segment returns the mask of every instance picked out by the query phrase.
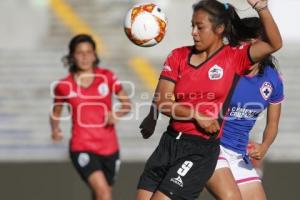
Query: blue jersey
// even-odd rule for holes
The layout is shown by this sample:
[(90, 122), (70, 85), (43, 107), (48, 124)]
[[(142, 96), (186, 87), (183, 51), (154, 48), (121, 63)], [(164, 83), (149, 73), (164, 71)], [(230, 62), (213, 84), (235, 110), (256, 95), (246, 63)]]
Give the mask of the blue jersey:
[(255, 123), (260, 113), (268, 107), (268, 105), (274, 103), (274, 104), (279, 103), (284, 99), (282, 79), (276, 70), (268, 66), (265, 67), (263, 75), (258, 74), (252, 77), (248, 76), (243, 76), (239, 81), (234, 91), (229, 108), (225, 121), (223, 128), (223, 134), (221, 138), (221, 143), (223, 146), (241, 154), (246, 155), (246, 151), (249, 139), (249, 134)]

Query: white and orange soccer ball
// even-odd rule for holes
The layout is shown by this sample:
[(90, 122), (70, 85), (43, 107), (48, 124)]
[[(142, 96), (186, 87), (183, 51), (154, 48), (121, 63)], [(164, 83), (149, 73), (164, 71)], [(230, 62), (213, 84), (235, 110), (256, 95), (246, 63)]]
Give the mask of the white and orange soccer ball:
[(167, 20), (165, 15), (159, 7), (153, 3), (144, 3), (142, 4), (138, 4), (132, 7), (128, 12), (125, 18), (124, 25), (124, 29), (127, 36), (133, 43), (139, 46), (146, 47), (153, 46), (161, 42), (165, 35), (167, 26)]

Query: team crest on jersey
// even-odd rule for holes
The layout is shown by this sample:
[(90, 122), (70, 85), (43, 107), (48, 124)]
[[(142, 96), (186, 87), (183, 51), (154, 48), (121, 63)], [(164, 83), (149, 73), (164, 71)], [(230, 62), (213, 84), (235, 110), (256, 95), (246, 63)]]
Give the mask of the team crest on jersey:
[(268, 100), (271, 95), (273, 90), (272, 86), (270, 82), (264, 82), (261, 87), (260, 90), (260, 92), (262, 96), (265, 100)]
[(107, 84), (105, 83), (101, 83), (98, 87), (98, 91), (101, 96), (107, 96), (109, 92), (109, 88)]
[(78, 163), (81, 167), (85, 167), (90, 161), (90, 158), (88, 154), (86, 153), (80, 153), (78, 159)]
[(223, 76), (223, 70), (220, 66), (216, 65), (214, 65), (214, 66), (210, 68), (208, 72), (208, 76), (210, 80), (218, 80), (222, 78)]

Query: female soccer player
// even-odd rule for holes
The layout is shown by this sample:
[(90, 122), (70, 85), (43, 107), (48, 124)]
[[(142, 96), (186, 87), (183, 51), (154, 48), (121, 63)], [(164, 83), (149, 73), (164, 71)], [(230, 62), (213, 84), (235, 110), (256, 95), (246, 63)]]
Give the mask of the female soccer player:
[[(221, 117), (227, 110), (232, 90), (235, 86), (238, 75), (244, 75), (253, 62), (258, 62), (271, 53), (281, 48), (282, 42), (277, 26), (268, 10), (266, 1), (248, 0), (249, 4), (257, 10), (268, 37), (268, 42), (260, 41), (252, 45), (239, 45), (239, 41), (249, 37), (247, 36), (248, 30), (242, 23), (233, 6), (229, 4), (223, 4), (215, 0), (203, 0), (193, 6), (192, 27), (192, 34), (194, 41), (194, 46), (183, 47), (173, 50), (166, 60), (157, 88), (154, 101), (159, 111), (171, 118), (168, 130), (164, 133), (158, 146), (147, 162), (145, 168), (138, 185), (137, 200), (150, 200), (184, 199), (191, 200), (196, 199), (215, 169), (219, 152), (219, 139), (223, 131), (219, 131), (223, 121)], [(223, 43), (224, 36), (228, 40), (229, 46)], [(149, 137), (148, 132), (142, 132), (144, 137)], [(174, 95), (175, 100), (171, 99)]]
[[(63, 103), (67, 103), (72, 117), (72, 136), (70, 142), (70, 156), (73, 164), (80, 175), (87, 183), (91, 189), (95, 200), (112, 200), (112, 187), (120, 163), (119, 158), (119, 147), (115, 129), (115, 125), (118, 119), (130, 111), (131, 106), (130, 101), (126, 93), (112, 71), (98, 66), (99, 59), (96, 53), (96, 45), (93, 39), (89, 35), (81, 34), (76, 36), (70, 41), (69, 48), (69, 53), (65, 58), (70, 74), (58, 82), (54, 91), (55, 97), (53, 111), (50, 120), (52, 131), (52, 140), (59, 141), (63, 139), (63, 135), (59, 126), (59, 122), (63, 107)], [(113, 109), (112, 100), (113, 93), (116, 95), (121, 104), (120, 108), (117, 111)]]
[[(217, 199), (226, 200), (233, 200), (237, 199), (250, 200), (265, 200), (266, 198), (259, 176), (248, 156), (255, 160), (261, 160), (274, 140), (277, 134), (281, 108), (281, 103), (284, 98), (283, 91), (283, 84), (279, 74), (276, 69), (273, 56), (269, 56), (258, 63), (252, 66), (249, 73), (241, 78), (235, 89), (230, 105), (228, 113), (223, 128), (223, 134), (221, 138), (221, 150), (216, 169), (213, 175), (207, 183), (208, 188)], [(247, 153), (247, 146), (249, 142), (249, 134), (261, 112), (267, 108), (267, 120), (262, 143), (258, 144), (254, 143)], [(260, 19), (254, 17), (241, 20), (253, 28), (251, 29), (255, 31), (256, 38), (264, 39), (264, 35), (260, 25)]]

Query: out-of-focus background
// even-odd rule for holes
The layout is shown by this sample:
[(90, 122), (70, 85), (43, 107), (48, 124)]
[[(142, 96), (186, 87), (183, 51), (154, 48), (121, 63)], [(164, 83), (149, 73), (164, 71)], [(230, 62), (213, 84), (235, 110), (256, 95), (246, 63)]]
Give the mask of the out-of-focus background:
[[(172, 49), (180, 46), (192, 44), (191, 26), (192, 5), (196, 0), (159, 0), (153, 1), (160, 5), (168, 18), (168, 31), (163, 41), (157, 46), (150, 48), (143, 48), (133, 45), (126, 37), (123, 30), (123, 19), (128, 9), (138, 1), (131, 0), (0, 0), (0, 124), (0, 199), (7, 200), (23, 199), (30, 200), (77, 200), (90, 198), (90, 191), (80, 179), (71, 165), (68, 157), (68, 140), (70, 136), (70, 123), (68, 112), (64, 113), (65, 119), (61, 124), (64, 130), (65, 138), (63, 142), (54, 144), (50, 138), (50, 130), (48, 120), (52, 102), (51, 86), (54, 81), (64, 77), (67, 73), (62, 64), (61, 59), (67, 52), (67, 46), (71, 37), (82, 32), (92, 34), (100, 45), (101, 66), (112, 69), (118, 76), (131, 96), (134, 106), (132, 113), (117, 125), (121, 148), (121, 154), (123, 163), (117, 183), (114, 190), (114, 200), (127, 200), (134, 199), (137, 182), (145, 161), (156, 146), (161, 135), (167, 124), (167, 119), (162, 117), (156, 129), (155, 135), (147, 140), (143, 140), (139, 133), (138, 126), (147, 111), (163, 61)], [(284, 46), (276, 55), (284, 78), (286, 98), (283, 107), (279, 133), (265, 160), (263, 182), (269, 199), (297, 199), (297, 187), (300, 176), (300, 135), (297, 128), (300, 123), (299, 105), (300, 93), (298, 86), (300, 85), (298, 59), (300, 52), (300, 30), (297, 26), (300, 18), (300, 1), (294, 0), (269, 0), (270, 8), (278, 24), (284, 40)], [(227, 0), (236, 6), (241, 16), (254, 16), (255, 14), (245, 0)], [(253, 131), (254, 139), (260, 141), (264, 127), (265, 119), (260, 119)], [(205, 191), (202, 199), (213, 199)]]

